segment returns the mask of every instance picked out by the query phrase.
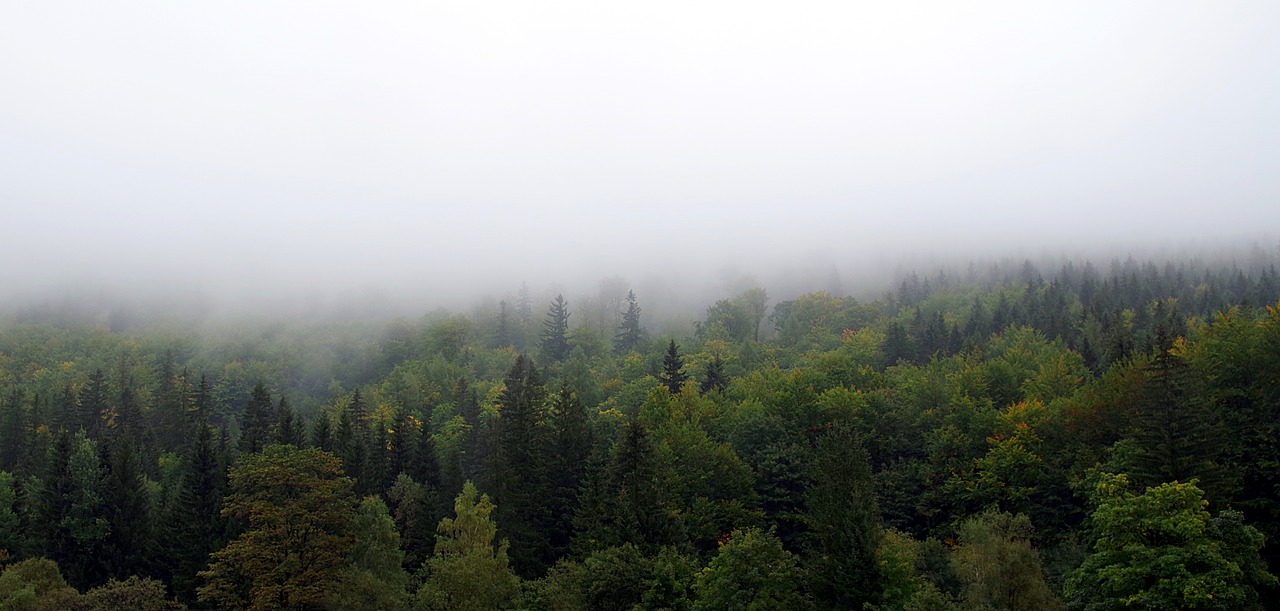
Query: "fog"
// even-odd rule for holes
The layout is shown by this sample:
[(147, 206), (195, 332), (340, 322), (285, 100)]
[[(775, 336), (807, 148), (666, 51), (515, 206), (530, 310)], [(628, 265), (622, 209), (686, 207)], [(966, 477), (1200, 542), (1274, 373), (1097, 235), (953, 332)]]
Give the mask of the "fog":
[(691, 303), (754, 282), (779, 295), (812, 289), (877, 291), (911, 267), (998, 257), (1114, 257), (1136, 253), (1195, 253), (1257, 243), (1274, 250), (1280, 218), (1280, 4), (1273, 2), (699, 3), (485, 2), (54, 2), (9, 4), (0, 10), (0, 281), (4, 295), (32, 301), (84, 294), (197, 308), (341, 308), (350, 303), (386, 303), (388, 312), (467, 304), (529, 285), (535, 293), (593, 290), (603, 278), (620, 277), (639, 289), (689, 294)]

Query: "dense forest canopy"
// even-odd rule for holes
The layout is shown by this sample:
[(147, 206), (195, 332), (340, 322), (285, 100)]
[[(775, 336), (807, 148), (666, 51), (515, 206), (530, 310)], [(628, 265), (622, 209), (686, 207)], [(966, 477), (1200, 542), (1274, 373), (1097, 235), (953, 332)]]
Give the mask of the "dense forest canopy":
[(409, 317), (360, 315), (240, 319), (184, 307), (168, 311), (109, 299), (27, 301), (10, 308), (0, 327), (0, 600), (6, 608), (657, 609), (1254, 609), (1280, 606), (1280, 442), (1280, 256), (1256, 247), (1247, 256), (1229, 259), (1008, 260), (904, 271), (889, 284), (780, 290), (743, 277), (689, 311), (686, 296), (651, 293), (614, 275), (586, 292), (523, 285), (460, 309), (436, 309)]

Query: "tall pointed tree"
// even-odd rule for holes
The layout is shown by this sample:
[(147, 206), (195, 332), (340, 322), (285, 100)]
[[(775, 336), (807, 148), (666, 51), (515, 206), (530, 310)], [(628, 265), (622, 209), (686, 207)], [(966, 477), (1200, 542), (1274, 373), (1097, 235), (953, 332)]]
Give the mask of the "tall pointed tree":
[(568, 340), (568, 322), (570, 314), (567, 307), (567, 303), (562, 295), (558, 295), (550, 307), (546, 319), (543, 324), (540, 346), (543, 353), (549, 358), (556, 361), (560, 361), (567, 357), (570, 351)]
[(658, 379), (673, 395), (678, 394), (684, 382), (688, 380), (688, 375), (683, 372), (683, 362), (679, 352), (679, 348), (675, 342), (671, 340), (663, 362), (663, 370), (659, 372)]
[(274, 422), (271, 397), (263, 384), (259, 381), (252, 390), (251, 396), (246, 408), (240, 432), (239, 448), (242, 453), (257, 453), (268, 443), (271, 426)]
[(614, 338), (615, 351), (619, 353), (626, 353), (636, 349), (643, 337), (643, 332), (640, 322), (641, 309), (638, 305), (634, 291), (629, 290), (626, 298), (628, 306), (626, 311), (622, 315), (622, 319)]
[(809, 530), (804, 558), (811, 578), (810, 591), (818, 604), (837, 609), (861, 609), (865, 603), (876, 604), (881, 590), (881, 576), (876, 554), (881, 534), (881, 519), (875, 495), (875, 484), (867, 452), (853, 430), (846, 425), (836, 424), (818, 439), (812, 460), (813, 482), (806, 494), (806, 522)]
[(504, 380), (504, 388), (499, 397), (499, 417), (497, 421), (495, 463), (493, 472), (495, 496), (500, 504), (498, 520), (511, 543), (511, 557), (516, 573), (528, 577), (539, 575), (553, 560), (545, 534), (551, 522), (551, 514), (546, 502), (551, 496), (547, 462), (549, 439), (546, 423), (546, 390), (533, 363), (522, 355), (518, 355), (515, 363)]

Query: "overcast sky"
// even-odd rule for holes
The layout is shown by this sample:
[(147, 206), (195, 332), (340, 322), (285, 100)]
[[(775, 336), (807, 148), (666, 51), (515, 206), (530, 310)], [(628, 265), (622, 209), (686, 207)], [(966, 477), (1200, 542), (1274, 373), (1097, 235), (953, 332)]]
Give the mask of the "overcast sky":
[(971, 252), (975, 247), (1074, 249), (1097, 245), (1272, 238), (1280, 227), (1280, 2), (885, 2), (316, 1), (104, 2), (42, 0), (0, 4), (0, 279), (12, 286), (67, 278), (178, 279), (199, 275), (256, 285), (490, 286), (484, 279), (562, 282), (585, 274), (637, 275), (656, 266), (753, 265), (765, 260), (831, 257), (841, 267), (865, 252)]

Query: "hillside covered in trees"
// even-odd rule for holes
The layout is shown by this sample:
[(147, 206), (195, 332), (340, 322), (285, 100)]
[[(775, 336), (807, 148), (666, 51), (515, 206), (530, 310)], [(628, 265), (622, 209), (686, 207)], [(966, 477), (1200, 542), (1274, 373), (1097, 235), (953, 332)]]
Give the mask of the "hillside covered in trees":
[(929, 610), (1280, 609), (1280, 281), (1273, 256), (1243, 264), (1172, 260), (1004, 264), (912, 273), (862, 299), (818, 290), (774, 302), (767, 287), (750, 286), (687, 315), (688, 324), (650, 324), (644, 295), (616, 278), (591, 295), (534, 295), (524, 286), (463, 313), (438, 310), (414, 320), (246, 323), (219, 329), (118, 313), (101, 317), (35, 306), (18, 310), (0, 325), (0, 603), (5, 609), (812, 609)]

